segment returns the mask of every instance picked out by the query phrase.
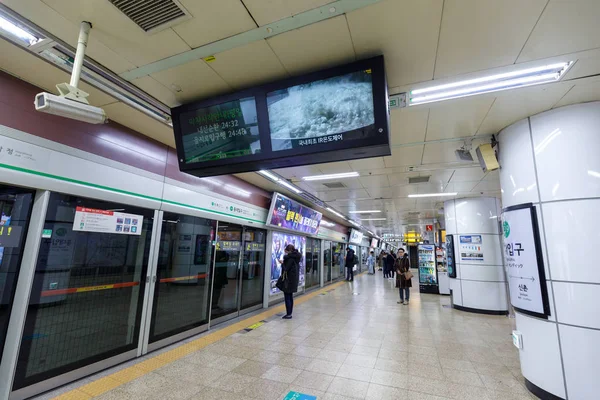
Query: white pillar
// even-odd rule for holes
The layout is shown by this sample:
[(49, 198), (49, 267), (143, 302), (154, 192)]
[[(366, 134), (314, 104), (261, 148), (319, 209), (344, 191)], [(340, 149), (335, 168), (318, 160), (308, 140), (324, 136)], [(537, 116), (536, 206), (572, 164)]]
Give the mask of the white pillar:
[(521, 369), (529, 389), (543, 398), (597, 399), (600, 392), (600, 308), (597, 303), (600, 296), (600, 267), (597, 247), (600, 240), (600, 101), (563, 107), (533, 116), (507, 127), (499, 134), (502, 198), (504, 207), (533, 203), (538, 216), (551, 316), (547, 320), (516, 312), (516, 324), (523, 337), (523, 347), (520, 351)]
[(477, 198), (465, 198), (447, 201), (444, 204), (446, 235), (453, 235), (456, 278), (450, 278), (450, 288), (452, 292), (452, 303), (453, 307), (460, 310), (480, 313), (505, 315), (508, 311), (508, 306), (505, 275), (503, 270), (503, 266), (500, 230), (498, 220), (500, 213), (500, 199), (481, 197)]

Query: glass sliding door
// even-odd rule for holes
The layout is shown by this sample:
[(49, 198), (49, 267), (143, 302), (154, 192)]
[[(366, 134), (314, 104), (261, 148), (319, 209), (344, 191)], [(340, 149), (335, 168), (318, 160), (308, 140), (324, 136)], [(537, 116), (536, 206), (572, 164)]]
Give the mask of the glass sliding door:
[(208, 320), (210, 300), (210, 287), (214, 250), (213, 243), (216, 231), (216, 221), (192, 216), (176, 214), (166, 212), (163, 217), (157, 266), (157, 277), (155, 286), (149, 337), (149, 342), (153, 343), (185, 331), (208, 324)]
[(345, 277), (344, 271), (345, 249), (345, 244), (333, 242), (331, 247), (332, 255), (332, 281)]
[(323, 241), (324, 253), (324, 255), (325, 281), (330, 283), (332, 280), (332, 242), (330, 241)]
[(3, 351), (16, 284), (22, 258), (34, 195), (33, 191), (19, 188), (0, 185), (0, 360)]
[(306, 289), (320, 285), (320, 270), (319, 266), (320, 260), (320, 240), (317, 239), (307, 238), (306, 247)]
[(219, 222), (216, 239), (216, 246), (213, 279), (211, 322), (220, 322), (240, 315), (240, 311), (251, 309), (262, 304), (263, 300), (266, 242), (266, 231), (232, 224)]
[(13, 389), (18, 389), (138, 348), (141, 314), (144, 292), (143, 279), (146, 275), (151, 239), (154, 211), (126, 205), (56, 193), (52, 193), (50, 197), (28, 310), (19, 355)]

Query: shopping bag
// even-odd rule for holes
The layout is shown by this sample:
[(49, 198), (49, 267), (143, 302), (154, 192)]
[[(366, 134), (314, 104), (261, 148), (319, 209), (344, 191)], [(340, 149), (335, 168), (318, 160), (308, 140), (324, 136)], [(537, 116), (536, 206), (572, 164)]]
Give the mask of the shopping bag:
[(287, 278), (287, 272), (284, 271), (280, 277), (278, 279), (276, 283), (276, 286), (280, 291), (285, 292), (289, 286), (289, 281)]
[(357, 271), (358, 267), (357, 269), (357, 265), (354, 265), (353, 267), (353, 271)]
[(414, 276), (412, 272), (410, 271), (408, 271), (404, 273), (404, 276), (406, 280), (410, 280)]

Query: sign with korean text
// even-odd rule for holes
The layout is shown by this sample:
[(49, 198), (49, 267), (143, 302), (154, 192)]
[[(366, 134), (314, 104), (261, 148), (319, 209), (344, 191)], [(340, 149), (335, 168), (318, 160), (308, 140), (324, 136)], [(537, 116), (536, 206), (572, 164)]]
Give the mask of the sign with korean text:
[(120, 212), (82, 207), (77, 207), (73, 224), (73, 231), (80, 231), (102, 233), (112, 233), (128, 235), (141, 235), (143, 220), (143, 215), (128, 214)]
[(549, 315), (548, 297), (539, 234), (536, 211), (531, 204), (506, 208), (503, 213), (503, 238), (504, 256), (508, 275), (511, 303), (518, 311), (544, 318)]
[(483, 239), (482, 235), (459, 235), (460, 247), (459, 246), (460, 253), (460, 257), (461, 261), (476, 261), (483, 262), (484, 260), (483, 248), (482, 247)]
[(313, 235), (317, 234), (322, 217), (322, 213), (305, 206), (276, 192), (272, 201), (271, 211), (267, 218), (267, 225), (275, 226), (294, 231)]

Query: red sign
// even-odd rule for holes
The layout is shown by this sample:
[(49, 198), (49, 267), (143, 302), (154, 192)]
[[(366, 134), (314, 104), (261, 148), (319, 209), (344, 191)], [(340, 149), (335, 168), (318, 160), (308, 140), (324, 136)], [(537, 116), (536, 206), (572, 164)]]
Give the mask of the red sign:
[(433, 225), (426, 225), (426, 231), (431, 232), (433, 231)]

